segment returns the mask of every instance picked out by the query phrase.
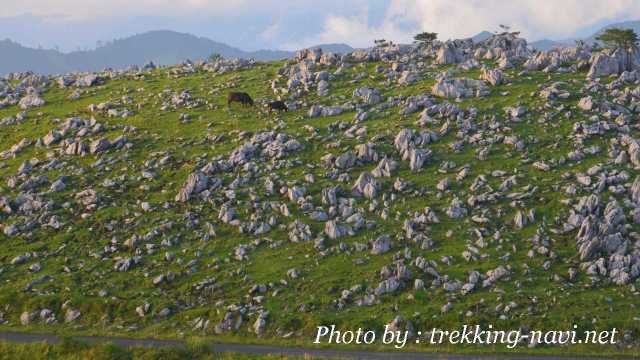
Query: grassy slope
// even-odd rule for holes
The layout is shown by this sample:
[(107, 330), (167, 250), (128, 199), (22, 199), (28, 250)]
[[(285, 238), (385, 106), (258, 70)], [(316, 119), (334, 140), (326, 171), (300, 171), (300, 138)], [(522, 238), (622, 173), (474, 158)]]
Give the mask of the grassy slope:
[[(145, 257), (143, 264), (124, 274), (112, 271), (113, 260), (91, 256), (106, 246), (114, 235), (122, 242), (133, 233), (142, 234), (167, 219), (180, 223), (186, 208), (199, 213), (201, 221), (217, 222), (217, 207), (204, 204), (174, 205), (166, 211), (159, 208), (164, 201), (171, 201), (200, 157), (208, 159), (216, 155), (226, 155), (243, 141), (236, 140), (235, 131), (255, 131), (271, 129), (278, 121), (250, 109), (235, 108), (229, 113), (223, 104), (227, 87), (248, 92), (257, 99), (272, 98), (268, 84), (282, 63), (267, 63), (246, 71), (222, 75), (199, 73), (184, 77), (169, 77), (165, 70), (157, 70), (141, 79), (120, 79), (91, 90), (76, 101), (65, 100), (71, 90), (52, 89), (43, 95), (48, 105), (30, 111), (26, 123), (0, 128), (0, 150), (5, 150), (23, 138), (36, 139), (56, 126), (54, 120), (76, 115), (89, 118), (86, 108), (88, 104), (119, 99), (125, 95), (145, 104), (132, 118), (119, 119), (96, 115), (97, 120), (115, 128), (106, 134), (112, 139), (121, 133), (121, 125), (133, 125), (139, 129), (138, 135), (128, 135), (135, 145), (124, 158), (124, 151), (100, 156), (114, 162), (102, 171), (90, 167), (97, 157), (68, 157), (64, 159), (86, 171), (80, 176), (75, 174), (67, 191), (55, 195), (61, 202), (71, 198), (77, 190), (99, 185), (104, 179), (127, 174), (126, 188), (105, 194), (111, 203), (84, 220), (68, 209), (56, 209), (70, 229), (63, 231), (37, 230), (31, 238), (8, 238), (0, 233), (2, 272), (0, 276), (0, 302), (10, 329), (136, 336), (182, 337), (212, 335), (191, 330), (190, 321), (201, 316), (219, 322), (225, 311), (214, 304), (224, 298), (226, 305), (243, 299), (251, 284), (275, 282), (286, 277), (286, 271), (294, 267), (303, 273), (276, 297), (267, 296), (264, 305), (271, 313), (266, 333), (260, 340), (248, 332), (246, 322), (238, 335), (219, 336), (215, 339), (308, 345), (316, 325), (334, 323), (339, 327), (370, 327), (380, 329), (397, 314), (411, 320), (418, 329), (459, 327), (462, 323), (493, 324), (502, 328), (516, 328), (524, 323), (532, 328), (565, 329), (576, 323), (583, 329), (619, 328), (639, 332), (637, 297), (628, 288), (605, 284), (592, 285), (584, 275), (577, 284), (553, 282), (552, 274), (565, 275), (569, 264), (578, 264), (572, 235), (553, 236), (553, 249), (559, 256), (548, 272), (542, 269), (544, 257), (527, 258), (528, 242), (540, 221), (516, 233), (507, 223), (515, 215), (506, 199), (490, 206), (505, 209), (504, 224), (489, 224), (489, 234), (500, 227), (504, 238), (498, 243), (488, 238), (487, 259), (468, 263), (460, 257), (474, 225), (468, 220), (451, 222), (441, 210), (449, 204), (451, 195), (436, 199), (435, 185), (444, 175), (437, 172), (439, 161), (431, 161), (421, 172), (411, 173), (404, 161), (397, 175), (429, 191), (426, 196), (410, 196), (391, 205), (391, 214), (430, 207), (436, 210), (442, 222), (432, 226), (431, 234), (438, 246), (432, 251), (412, 250), (414, 255), (437, 261), (446, 254), (455, 257), (451, 266), (441, 265), (441, 273), (463, 280), (469, 270), (487, 271), (505, 262), (499, 258), (508, 251), (514, 272), (513, 281), (496, 284), (502, 291), (477, 290), (462, 298), (431, 289), (417, 293), (411, 289), (383, 297), (383, 304), (370, 307), (350, 307), (337, 313), (332, 304), (342, 290), (357, 284), (377, 285), (379, 269), (393, 262), (394, 253), (412, 244), (396, 245), (391, 252), (379, 256), (340, 253), (319, 259), (312, 243), (289, 244), (284, 231), (276, 229), (263, 236), (284, 243), (278, 248), (262, 245), (250, 253), (250, 262), (228, 261), (236, 245), (252, 240), (230, 226), (216, 225), (218, 237), (208, 242), (178, 227), (165, 237), (180, 237), (180, 242), (171, 249), (185, 264), (197, 258), (199, 271), (187, 275), (183, 266), (163, 262), (165, 248)], [(523, 155), (504, 145), (493, 145), (489, 160), (477, 161), (473, 148), (467, 145), (461, 153), (452, 153), (447, 146), (456, 138), (454, 130), (431, 147), (437, 159), (472, 165), (470, 174), (460, 183), (453, 182), (451, 193), (463, 194), (477, 175), (490, 173), (492, 169), (519, 169), (526, 177), (518, 186), (531, 182), (540, 187), (536, 201), (526, 205), (536, 208), (538, 219), (546, 218), (549, 223), (565, 209), (551, 186), (564, 171), (585, 170), (601, 160), (591, 156), (577, 164), (543, 173), (521, 162)], [(493, 88), (491, 97), (463, 101), (460, 106), (476, 106), (482, 114), (503, 117), (502, 107), (519, 103), (533, 110), (544, 101), (529, 94), (554, 81), (583, 81), (585, 74), (533, 74), (518, 79), (515, 69), (506, 73), (514, 83)], [(575, 122), (586, 118), (574, 111), (569, 119), (562, 114), (545, 125), (538, 122), (540, 113), (510, 127), (521, 137), (535, 136), (541, 141), (527, 147), (530, 160), (550, 160), (566, 154), (572, 143), (564, 140)], [(331, 99), (308, 95), (308, 102), (336, 103), (340, 94), (349, 99), (353, 88), (367, 84), (382, 88), (384, 96), (420, 94), (428, 90), (434, 81), (431, 73), (422, 81), (408, 87), (384, 87), (373, 63), (348, 69), (346, 77), (331, 82)], [(213, 276), (218, 279), (223, 288), (204, 303), (176, 313), (168, 319), (138, 318), (133, 310), (146, 299), (155, 310), (193, 301), (191, 284)], [(20, 312), (42, 308), (59, 309), (67, 299), (84, 314), (76, 324), (18, 326)], [(384, 148), (390, 152), (394, 135), (403, 127), (415, 127), (416, 114), (406, 117), (398, 115), (399, 108), (391, 108), (365, 121), (368, 139), (379, 133), (388, 134)], [(218, 106), (214, 111), (201, 108), (163, 112), (158, 109), (156, 94), (165, 89), (177, 90), (190, 89), (193, 97), (202, 97)], [(305, 119), (305, 109), (281, 115), (285, 131), (301, 139), (309, 133), (301, 127), (310, 124), (327, 136), (327, 125), (339, 121), (350, 122), (354, 112), (329, 118)], [(0, 174), (0, 194), (12, 194), (5, 182), (27, 158), (46, 159), (48, 149), (30, 147), (16, 158), (3, 161), (7, 165)], [(176, 160), (171, 166), (157, 170), (155, 180), (140, 179), (141, 166), (153, 151), (168, 151)], [(316, 174), (316, 184), (306, 186), (318, 204), (321, 188), (333, 183), (322, 178), (324, 169), (301, 166), (277, 172), (290, 181), (310, 172)], [(43, 269), (34, 275), (26, 272), (27, 265), (11, 266), (9, 260), (28, 251), (49, 254), (65, 245), (62, 256), (40, 256)], [(366, 242), (383, 233), (396, 234), (402, 223), (394, 220), (383, 221), (370, 214), (379, 223), (375, 230), (339, 240), (346, 243)], [(327, 150), (315, 139), (290, 158), (317, 162)], [(185, 274), (170, 285), (154, 288), (150, 279), (169, 270)], [(618, 348), (574, 347), (567, 349), (540, 349), (535, 351), (606, 353), (626, 352)], [(522, 305), (506, 320), (497, 320), (493, 307), (511, 301)], [(38, 295), (22, 291), (27, 282), (46, 273), (56, 279), (36, 286)], [(138, 201), (150, 201), (158, 210), (142, 216)], [(337, 134), (343, 150), (360, 142)], [(104, 226), (113, 219), (127, 224), (110, 233)], [(225, 141), (215, 144), (205, 140), (207, 134), (225, 135)], [(441, 314), (440, 307), (451, 299), (455, 307), (449, 313)], [(183, 125), (177, 117), (180, 112), (190, 113), (192, 121)], [(0, 118), (16, 114), (16, 106), (0, 110)], [(352, 83), (351, 75), (365, 71), (370, 77)], [(580, 96), (576, 95), (559, 103), (573, 108)], [(535, 296), (540, 302), (528, 315), (526, 307)], [(374, 167), (370, 165), (349, 171), (354, 180), (362, 170)], [(235, 273), (239, 268), (252, 279), (246, 283)], [(381, 180), (385, 189), (390, 188), (393, 178)], [(303, 304), (313, 307), (314, 311), (296, 311)], [(490, 177), (490, 185), (496, 188), (502, 180)], [(366, 259), (364, 265), (353, 265), (355, 257)], [(282, 339), (280, 335), (294, 331), (293, 339)], [(64, 265), (75, 269), (71, 274), (60, 271)], [(477, 70), (459, 74), (478, 78)], [(323, 223), (313, 224), (314, 233), (322, 230)], [(52, 182), (60, 171), (46, 173)], [(108, 297), (97, 296), (100, 289), (108, 290)], [(247, 218), (246, 209), (239, 209), (241, 218)], [(524, 263), (533, 270), (525, 276)], [(464, 316), (468, 310), (474, 310), (474, 316)], [(456, 170), (447, 174), (453, 181)], [(249, 199), (246, 190), (239, 198)], [(224, 176), (225, 184), (234, 177)], [(485, 348), (472, 351), (502, 350)], [(444, 236), (451, 229), (453, 237)]]
[(195, 344), (182, 348), (154, 348), (132, 347), (126, 348), (118, 347), (108, 343), (100, 344), (87, 344), (71, 340), (65, 339), (61, 343), (53, 345), (44, 343), (22, 344), (15, 344), (0, 341), (0, 359), (5, 360), (81, 360), (89, 359), (96, 360), (176, 360), (186, 359), (203, 360), (257, 360), (280, 359), (296, 359), (293, 357), (261, 355), (248, 355), (232, 353), (215, 354), (207, 346)]

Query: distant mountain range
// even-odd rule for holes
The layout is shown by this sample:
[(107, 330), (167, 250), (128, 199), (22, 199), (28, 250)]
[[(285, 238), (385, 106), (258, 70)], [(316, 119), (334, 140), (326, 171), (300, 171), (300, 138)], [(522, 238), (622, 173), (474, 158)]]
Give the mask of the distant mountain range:
[(483, 41), (489, 38), (495, 34), (488, 31), (483, 31), (470, 38), (472, 39), (474, 43), (478, 43)]
[[(142, 65), (150, 61), (160, 65), (176, 64), (187, 59), (195, 60), (208, 58), (211, 54), (216, 53), (228, 58), (252, 58), (263, 61), (284, 59), (293, 56), (295, 52), (276, 50), (262, 50), (249, 52), (218, 42), (205, 38), (183, 33), (162, 30), (147, 32), (122, 39), (118, 39), (92, 50), (80, 51), (65, 53), (55, 50), (29, 48), (9, 40), (0, 41), (0, 74), (6, 74), (11, 72), (32, 71), (43, 74), (59, 74), (76, 71), (97, 71), (106, 68), (113, 68), (120, 69), (132, 65)], [(350, 46), (343, 44), (322, 44), (313, 47), (320, 47), (327, 52), (343, 53), (353, 51)]]
[[(147, 32), (122, 39), (115, 40), (95, 49), (65, 53), (55, 50), (30, 48), (9, 40), (0, 41), (0, 75), (12, 72), (33, 71), (43, 74), (59, 74), (77, 71), (97, 71), (106, 68), (122, 69), (132, 65), (142, 65), (150, 61), (160, 65), (171, 65), (186, 60), (206, 59), (211, 54), (216, 53), (228, 58), (252, 58), (263, 61), (277, 60), (292, 57), (295, 53), (291, 51), (273, 50), (245, 51), (207, 38), (171, 31), (160, 30)], [(608, 28), (616, 27), (633, 29), (640, 35), (640, 20), (609, 24), (588, 37), (579, 39), (592, 44), (598, 35)], [(529, 43), (533, 47), (540, 50), (547, 50), (557, 47), (564, 47), (573, 45), (577, 39), (552, 40), (544, 39)], [(353, 48), (345, 44), (321, 44), (313, 47), (320, 47), (327, 52), (341, 53), (352, 52)], [(476, 42), (483, 41), (494, 34), (484, 30), (471, 38)]]

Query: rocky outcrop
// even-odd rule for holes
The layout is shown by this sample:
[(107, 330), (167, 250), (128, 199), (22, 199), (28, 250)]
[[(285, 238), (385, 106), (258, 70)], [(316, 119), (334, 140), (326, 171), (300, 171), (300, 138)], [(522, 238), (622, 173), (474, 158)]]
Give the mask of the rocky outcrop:
[(639, 51), (630, 51), (619, 48), (615, 50), (605, 50), (593, 55), (590, 61), (591, 62), (591, 66), (587, 75), (587, 79), (594, 79), (599, 77), (622, 73), (625, 71), (630, 71), (640, 69)]
[(465, 56), (463, 54), (462, 50), (457, 47), (454, 43), (449, 41), (444, 43), (440, 48), (437, 53), (435, 62), (438, 64), (457, 64), (462, 62), (465, 60)]

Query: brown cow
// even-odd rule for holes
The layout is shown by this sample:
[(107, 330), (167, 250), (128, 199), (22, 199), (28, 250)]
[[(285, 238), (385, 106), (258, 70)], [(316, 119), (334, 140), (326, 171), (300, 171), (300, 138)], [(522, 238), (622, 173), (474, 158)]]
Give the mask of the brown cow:
[(242, 92), (230, 92), (227, 97), (227, 105), (230, 106), (232, 102), (238, 102), (242, 104), (242, 105), (246, 105), (253, 106), (254, 102), (252, 98), (246, 93)]

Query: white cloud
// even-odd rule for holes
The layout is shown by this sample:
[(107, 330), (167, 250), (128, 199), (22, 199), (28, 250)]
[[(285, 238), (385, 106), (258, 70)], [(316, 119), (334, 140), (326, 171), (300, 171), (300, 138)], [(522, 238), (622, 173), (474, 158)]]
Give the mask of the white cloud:
[(260, 38), (265, 41), (270, 42), (276, 40), (282, 29), (281, 23), (279, 22), (273, 22), (273, 23), (263, 30), (260, 34)]
[[(398, 42), (410, 42), (414, 34), (421, 31), (433, 31), (439, 33), (441, 39), (468, 37), (485, 30), (497, 30), (499, 24), (509, 25), (512, 29), (521, 31), (523, 36), (530, 40), (545, 38), (559, 39), (572, 36), (579, 30), (601, 24), (632, 19), (640, 14), (640, 0), (348, 0), (114, 0), (25, 0), (17, 1), (2, 0), (0, 19), (25, 14), (32, 14), (63, 27), (76, 24), (98, 23), (99, 18), (119, 25), (145, 16), (175, 19), (175, 23), (186, 24), (191, 20), (211, 19), (213, 29), (218, 18), (232, 19), (233, 27), (226, 20), (227, 31), (243, 36), (230, 36), (236, 40), (251, 37), (257, 40), (250, 45), (261, 47), (260, 43), (292, 49), (322, 43), (342, 42), (357, 46), (371, 46), (374, 39), (384, 38)], [(188, 30), (200, 34), (215, 33), (210, 29), (200, 30), (194, 27)], [(40, 33), (33, 37), (47, 37)], [(169, 20), (167, 26), (172, 26)]]
[(442, 34), (441, 38), (452, 38), (470, 36), (484, 30), (497, 30), (499, 24), (510, 25), (512, 29), (521, 31), (525, 37), (533, 39), (548, 37), (560, 38), (570, 36), (582, 28), (594, 25), (606, 20), (621, 20), (637, 17), (640, 12), (640, 1), (634, 0), (520, 0), (516, 1), (494, 0), (461, 0), (453, 2), (445, 0), (393, 0), (388, 12), (395, 15), (403, 15), (419, 24), (421, 29), (433, 31)]
[(43, 17), (61, 17), (74, 20), (88, 20), (105, 17), (162, 16), (188, 16), (192, 15), (225, 16), (237, 16), (245, 14), (258, 14), (266, 16), (277, 14), (296, 13), (302, 10), (313, 16), (317, 16), (330, 8), (345, 10), (361, 7), (362, 0), (354, 0), (346, 2), (342, 0), (323, 0), (320, 4), (315, 0), (22, 0), (18, 1), (0, 0), (3, 4), (0, 8), (0, 18), (30, 14)]
[(535, 40), (547, 37), (557, 39), (570, 37), (583, 28), (596, 25), (602, 22), (621, 21), (637, 18), (640, 13), (640, 0), (517, 0), (391, 0), (382, 22), (374, 25), (370, 25), (366, 10), (360, 16), (350, 17), (329, 15), (326, 19), (324, 28), (320, 34), (304, 41), (305, 46), (321, 42), (345, 42), (358, 46), (370, 46), (374, 39), (383, 38), (396, 41), (409, 42), (414, 34), (421, 31), (432, 31), (438, 33), (440, 39), (471, 37), (481, 31), (497, 31), (500, 24), (508, 25), (513, 30), (521, 31), (522, 35), (530, 40)]
[[(0, 18), (28, 14), (45, 17), (58, 16), (75, 20), (88, 20), (101, 17), (120, 16), (153, 15), (189, 15), (203, 12), (214, 15), (220, 15), (256, 9), (255, 2), (248, 0), (149, 0), (39, 0), (23, 0), (21, 1), (7, 1), (2, 7)], [(265, 4), (275, 2), (271, 0), (264, 0)]]
[(364, 47), (371, 46), (376, 39), (384, 39), (401, 42), (406, 42), (410, 37), (406, 31), (402, 30), (397, 21), (390, 17), (391, 13), (388, 10), (384, 19), (379, 25), (371, 25), (369, 20), (369, 10), (365, 6), (359, 15), (351, 16), (341, 16), (330, 14), (325, 18), (324, 25), (324, 29), (318, 34), (310, 38), (304, 39), (299, 43), (287, 44), (286, 47), (292, 49), (326, 43), (346, 43), (353, 46), (360, 47)]
[(325, 21), (325, 31), (320, 34), (317, 39), (319, 43), (342, 42), (350, 43), (356, 46), (367, 46), (372, 44), (374, 39), (384, 39), (396, 41), (404, 40), (408, 35), (399, 29), (394, 22), (388, 21), (384, 21), (381, 25), (376, 27), (369, 26), (366, 11), (363, 15), (352, 17), (328, 16)]

